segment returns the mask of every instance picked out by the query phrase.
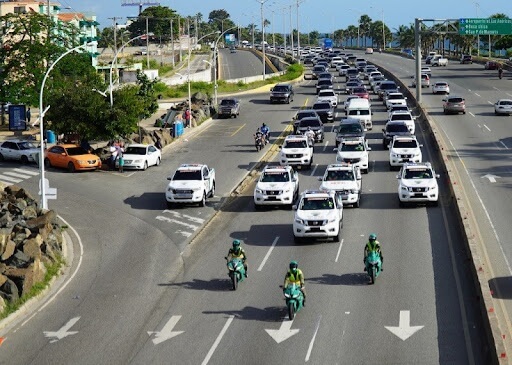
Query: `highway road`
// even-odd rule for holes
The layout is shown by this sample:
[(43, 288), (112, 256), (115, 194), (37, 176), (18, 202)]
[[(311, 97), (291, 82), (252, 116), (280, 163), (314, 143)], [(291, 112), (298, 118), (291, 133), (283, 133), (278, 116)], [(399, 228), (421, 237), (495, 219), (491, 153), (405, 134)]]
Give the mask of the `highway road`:
[[(219, 80), (228, 80), (254, 76), (262, 75), (263, 69), (261, 58), (259, 58), (253, 53), (248, 50), (239, 49), (234, 53), (230, 53), (230, 50), (226, 48), (219, 48), (218, 66), (219, 70), (218, 75)], [(267, 65), (266, 70), (266, 75), (273, 73)]]
[[(470, 273), (453, 207), (447, 199), (447, 180), (439, 180), (443, 198), (439, 207), (398, 208), (396, 172), (389, 172), (387, 151), (382, 149), (380, 129), (385, 121), (384, 107), (375, 102), (374, 129), (368, 135), (372, 147), (370, 173), (363, 176), (363, 195), (361, 209), (346, 208), (342, 241), (294, 245), (291, 227), (294, 213), (280, 208), (255, 212), (252, 205), (252, 184), (231, 204), (222, 205), (229, 193), (270, 147), (258, 153), (253, 148), (252, 132), (263, 122), (269, 124), (273, 138), (278, 136), (301, 105), (311, 104), (315, 97), (314, 82), (308, 81), (297, 87), (294, 104), (269, 105), (267, 94), (242, 95), (242, 113), (238, 119), (215, 120), (197, 129), (193, 135), (165, 150), (163, 164), (143, 172), (128, 173), (104, 172), (73, 174), (52, 170), (48, 172), (50, 186), (58, 188), (58, 199), (49, 203), (81, 236), (82, 256), (77, 238), (73, 242), (75, 257), (70, 269), (78, 273), (52, 302), (22, 325), (18, 323), (4, 332), (0, 363), (18, 364), (163, 363), (190, 364), (222, 364), (229, 363), (268, 364), (298, 362), (346, 364), (486, 364), (490, 362), (475, 293), (469, 278)], [(217, 168), (217, 195), (205, 208), (189, 207), (167, 211), (163, 195), (167, 176), (183, 162), (202, 162)], [(306, 276), (308, 303), (293, 322), (284, 320), (285, 312), (280, 286), (290, 259), (297, 259)], [(224, 258), (233, 238), (242, 239), (249, 258), (249, 277), (236, 292), (230, 290)], [(335, 161), (333, 128), (328, 124), (325, 143), (315, 146), (315, 163), (312, 170), (300, 171), (300, 189), (317, 188), (326, 165)], [(383, 246), (385, 270), (374, 286), (367, 285), (362, 263), (363, 245), (369, 232), (376, 232)], [(418, 128), (417, 135), (424, 145), (423, 155), (437, 165), (429, 137)], [(20, 180), (20, 185), (37, 193), (37, 176)], [(0, 174), (19, 168), (17, 164), (2, 163)], [(388, 327), (406, 339), (398, 338)], [(337, 122), (342, 118), (338, 107)], [(215, 212), (215, 218), (204, 226)]]

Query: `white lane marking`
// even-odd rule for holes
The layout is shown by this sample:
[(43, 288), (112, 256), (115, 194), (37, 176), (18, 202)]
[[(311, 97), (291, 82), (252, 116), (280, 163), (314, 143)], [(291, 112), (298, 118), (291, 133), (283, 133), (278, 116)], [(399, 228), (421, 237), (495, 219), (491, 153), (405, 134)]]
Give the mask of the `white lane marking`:
[(475, 95), (479, 97), (481, 96), (479, 94), (475, 92)]
[(148, 335), (150, 336), (154, 334), (155, 336), (151, 341), (156, 345), (181, 334), (185, 331), (173, 331), (173, 330), (177, 323), (181, 319), (182, 315), (173, 315), (164, 326), (160, 331), (147, 331)]
[(475, 117), (475, 116), (472, 112), (468, 111), (468, 112), (471, 116)]
[(323, 149), (323, 152), (325, 152), (328, 146), (329, 142), (330, 141), (326, 141)]
[(18, 183), (23, 181), (24, 180), (14, 178), (9, 176), (1, 175), (0, 173), (0, 179), (8, 181), (10, 181), (10, 183)]
[(507, 149), (508, 149), (508, 146), (502, 141), (498, 141)]
[(34, 176), (39, 175), (39, 172), (37, 171), (33, 171), (25, 169), (19, 168), (15, 168), (12, 170), (25, 174), (33, 175)]
[(508, 93), (505, 93), (509, 96), (512, 97), (512, 94)]
[(489, 105), (494, 105), (494, 103), (490, 101), (487, 101), (487, 103), (491, 104)]
[(32, 177), (31, 175), (21, 174), (16, 172), (4, 171), (3, 173), (7, 175), (23, 179), (27, 179)]
[(193, 234), (190, 232), (178, 230), (177, 230), (174, 232), (182, 235), (188, 238), (189, 237)]
[(203, 224), (205, 221), (206, 220), (192, 216), (187, 215), (185, 214), (181, 214), (177, 212), (165, 209), (162, 213), (168, 213), (173, 215), (178, 218), (180, 218), (182, 217), (194, 222), (197, 223)]
[(315, 166), (310, 174), (310, 176), (314, 176), (315, 173), (318, 166), (318, 164), (315, 164)]
[(491, 131), (491, 130), (488, 126), (484, 124), (483, 126), (489, 131)]
[(182, 225), (193, 230), (194, 231), (196, 231), (199, 227), (188, 223), (182, 222), (178, 220), (162, 216), (157, 216), (156, 219), (162, 221), (166, 221), (170, 223), (175, 223), (181, 225)]
[(493, 86), (493, 90), (494, 88), (495, 90), (500, 91), (500, 89), (498, 89), (498, 88)]
[[(76, 269), (73, 273), (68, 279), (57, 291), (49, 300), (45, 303), (34, 313), (23, 322), (19, 327), (22, 327), (31, 320), (34, 316), (40, 312), (48, 305), (53, 302), (54, 299), (64, 290), (73, 279), (76, 275), (81, 267), (82, 262), (84, 253), (84, 247), (82, 243), (81, 239), (76, 230), (65, 220), (59, 215), (58, 218), (63, 221), (66, 226), (73, 231), (73, 233), (77, 238), (80, 249), (80, 254)], [(18, 331), (16, 329), (14, 332)]]
[(310, 342), (305, 360), (305, 362), (308, 362), (310, 358), (311, 353), (313, 348), (314, 343), (318, 332), (321, 319), (321, 315), (320, 315), (316, 326), (314, 334)]
[(274, 240), (271, 246), (267, 252), (267, 253), (264, 258), (257, 270), (257, 271), (261, 271), (263, 267), (268, 259), (271, 253), (276, 245), (278, 240), (279, 240), (279, 236), (277, 236)]
[(203, 365), (207, 365), (212, 356), (219, 344), (222, 338), (223, 337), (234, 318), (234, 315), (230, 315), (228, 319), (214, 343), (210, 349), (207, 355), (201, 364)]
[(70, 335), (74, 335), (78, 333), (78, 331), (69, 331), (69, 330), (80, 318), (81, 317), (76, 317), (71, 319), (63, 326), (57, 331), (45, 331), (43, 332), (44, 336), (51, 339), (49, 343), (54, 343)]
[(336, 257), (335, 262), (339, 262), (338, 261), (341, 251), (343, 245), (344, 239), (342, 239), (340, 243)]

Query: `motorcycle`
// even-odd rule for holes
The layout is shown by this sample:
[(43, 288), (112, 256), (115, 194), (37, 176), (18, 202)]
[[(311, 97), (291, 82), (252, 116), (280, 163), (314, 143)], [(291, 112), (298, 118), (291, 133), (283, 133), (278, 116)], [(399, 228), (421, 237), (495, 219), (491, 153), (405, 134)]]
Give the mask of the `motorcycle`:
[(290, 283), (283, 291), (284, 297), (285, 297), (288, 314), (290, 320), (293, 320), (295, 315), (303, 306), (304, 297), (302, 292), (300, 286), (294, 283)]
[(306, 131), (302, 134), (307, 137), (308, 137), (309, 142), (310, 146), (314, 146), (316, 137), (315, 133), (310, 131)]
[[(229, 277), (231, 278), (233, 291), (234, 290), (236, 290), (240, 281), (241, 283), (245, 278), (245, 269), (244, 264), (242, 260), (238, 258), (233, 258), (227, 262), (228, 272)], [(227, 261), (227, 257), (225, 257), (226, 259)]]
[(370, 251), (366, 259), (365, 266), (366, 264), (366, 271), (370, 278), (370, 284), (374, 284), (377, 277), (380, 275), (382, 262), (381, 261), (380, 255), (378, 252), (374, 251)]
[(255, 144), (256, 150), (257, 152), (263, 149), (265, 143), (264, 140), (264, 136), (262, 135), (260, 136), (255, 136)]
[(270, 136), (270, 132), (269, 131), (263, 132), (265, 131), (260, 132), (263, 134), (264, 142), (265, 145), (269, 143), (270, 139), (269, 140)]

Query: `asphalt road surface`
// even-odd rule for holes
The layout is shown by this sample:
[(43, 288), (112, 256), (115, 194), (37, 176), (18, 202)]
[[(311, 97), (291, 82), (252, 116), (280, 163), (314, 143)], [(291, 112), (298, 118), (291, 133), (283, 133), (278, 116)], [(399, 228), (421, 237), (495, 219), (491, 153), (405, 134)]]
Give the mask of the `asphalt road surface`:
[[(228, 80), (254, 76), (262, 75), (263, 71), (262, 60), (248, 50), (239, 49), (234, 53), (230, 53), (230, 50), (226, 48), (219, 48), (218, 67), (219, 70), (218, 75), (219, 80)], [(266, 70), (266, 75), (273, 73), (267, 65)]]
[[(315, 242), (295, 246), (291, 228), (294, 213), (283, 209), (253, 210), (251, 185), (229, 205), (222, 204), (229, 193), (270, 147), (256, 153), (251, 135), (262, 122), (269, 124), (273, 140), (281, 133), (300, 106), (311, 105), (315, 97), (315, 84), (310, 80), (296, 89), (295, 101), (289, 105), (269, 105), (268, 94), (242, 96), (242, 113), (238, 119), (215, 120), (195, 131), (194, 135), (166, 150), (161, 166), (142, 172), (128, 173), (104, 172), (73, 174), (52, 170), (48, 172), (50, 186), (58, 188), (58, 199), (49, 203), (80, 235), (84, 253), (81, 257), (79, 243), (74, 239), (75, 260), (71, 265), (71, 272), (79, 267), (77, 274), (54, 300), (22, 326), (18, 324), (2, 335), (6, 338), (1, 347), (0, 363), (19, 364), (163, 363), (190, 364), (269, 364), (299, 362), (320, 364), (489, 364), (489, 358), (475, 294), (453, 208), (446, 198), (448, 189), (444, 176), (439, 181), (443, 198), (439, 207), (398, 208), (396, 172), (389, 172), (387, 151), (382, 148), (380, 129), (385, 121), (384, 107), (375, 100), (374, 129), (367, 134), (372, 148), (369, 174), (363, 176), (363, 195), (361, 208), (346, 208), (341, 242)], [(205, 208), (189, 207), (167, 210), (163, 194), (168, 177), (180, 163), (207, 163), (217, 170), (217, 195)], [(308, 297), (307, 307), (300, 311), (293, 322), (285, 320), (285, 306), (279, 286), (291, 259), (297, 259), (305, 274)], [(242, 239), (249, 258), (249, 277), (236, 292), (230, 290), (224, 257), (234, 238)], [(315, 162), (312, 169), (299, 172), (301, 189), (316, 188), (327, 164), (335, 162), (333, 128), (328, 124), (325, 143), (315, 145)], [(370, 232), (377, 232), (385, 257), (385, 270), (374, 286), (369, 285), (362, 264), (363, 245)], [(427, 137), (418, 126), (416, 135), (423, 144), (423, 156), (437, 165)], [(37, 176), (21, 180), (20, 185), (37, 193)], [(0, 167), (0, 175), (21, 166), (4, 163)], [(216, 216), (207, 226), (203, 226), (216, 211)], [(336, 122), (342, 118), (339, 107)], [(199, 232), (191, 245), (189, 239)], [(407, 339), (402, 340), (392, 330)]]

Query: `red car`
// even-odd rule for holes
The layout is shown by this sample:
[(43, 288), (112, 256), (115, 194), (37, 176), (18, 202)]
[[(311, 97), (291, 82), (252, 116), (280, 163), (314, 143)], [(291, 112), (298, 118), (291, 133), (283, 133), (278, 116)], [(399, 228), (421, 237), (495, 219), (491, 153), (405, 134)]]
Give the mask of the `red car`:
[(367, 89), (363, 87), (355, 87), (354, 89), (353, 87), (351, 94), (357, 96), (361, 98), (369, 99), (369, 93)]
[(487, 70), (497, 70), (499, 68), (500, 64), (498, 62), (494, 61), (487, 61), (484, 66), (484, 69)]

